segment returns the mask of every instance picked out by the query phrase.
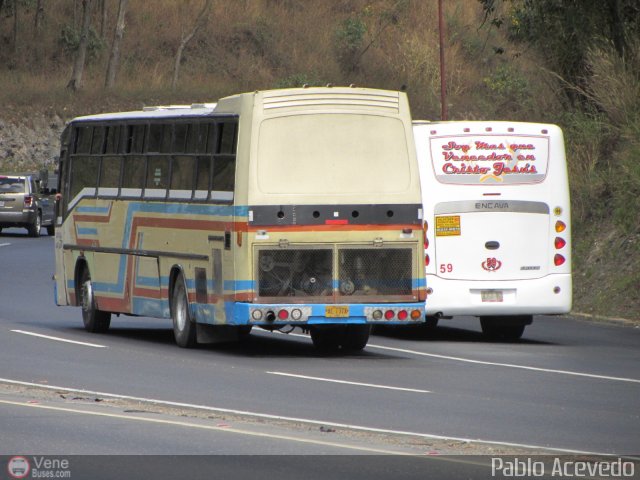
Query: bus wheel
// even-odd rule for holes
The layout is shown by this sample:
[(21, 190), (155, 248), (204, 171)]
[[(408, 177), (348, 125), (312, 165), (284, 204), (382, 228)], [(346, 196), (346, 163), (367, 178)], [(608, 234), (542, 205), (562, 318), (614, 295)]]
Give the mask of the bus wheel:
[(514, 341), (521, 338), (527, 324), (531, 323), (531, 316), (515, 317), (489, 317), (480, 317), (483, 334), (490, 339), (502, 341)]
[(330, 353), (338, 351), (340, 347), (342, 338), (343, 328), (341, 327), (327, 326), (314, 326), (310, 331), (311, 338), (315, 348), (325, 353)]
[(190, 314), (186, 289), (184, 280), (181, 273), (176, 279), (173, 291), (171, 305), (171, 313), (173, 324), (174, 335), (177, 345), (183, 348), (193, 348), (196, 344), (196, 325), (192, 320)]
[(342, 346), (344, 350), (351, 351), (362, 351), (366, 346), (370, 335), (371, 329), (371, 325), (347, 325), (342, 336)]
[(86, 268), (82, 271), (80, 286), (81, 290), (80, 294), (84, 327), (88, 332), (95, 333), (104, 333), (109, 329), (111, 317), (111, 313), (98, 310), (95, 302), (93, 285), (87, 269)]

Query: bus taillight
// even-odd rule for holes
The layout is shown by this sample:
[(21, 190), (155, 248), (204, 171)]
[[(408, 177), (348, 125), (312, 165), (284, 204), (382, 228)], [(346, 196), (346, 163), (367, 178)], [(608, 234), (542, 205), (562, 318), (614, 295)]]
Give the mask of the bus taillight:
[(425, 267), (429, 265), (430, 261), (429, 255), (427, 254), (427, 250), (429, 247), (429, 242), (427, 236), (428, 224), (425, 220), (425, 222), (423, 222), (423, 239), (425, 254)]
[(555, 248), (558, 249), (558, 250), (563, 248), (566, 244), (566, 240), (560, 237), (556, 237), (554, 241)]
[(560, 254), (556, 254), (554, 257), (554, 262), (555, 266), (560, 266), (564, 264), (565, 262), (565, 257)]

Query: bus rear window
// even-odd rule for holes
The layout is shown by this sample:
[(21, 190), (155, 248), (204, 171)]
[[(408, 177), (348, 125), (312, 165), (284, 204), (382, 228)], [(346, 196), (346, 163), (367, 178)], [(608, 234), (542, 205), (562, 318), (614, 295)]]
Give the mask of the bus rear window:
[(260, 191), (269, 194), (327, 194), (394, 193), (405, 192), (411, 185), (411, 173), (407, 142), (403, 122), (395, 118), (371, 115), (347, 114), (312, 114), (278, 117), (263, 121), (260, 127), (258, 153), (258, 179)]
[(543, 181), (547, 172), (549, 153), (549, 141), (547, 137), (537, 136), (493, 135), (470, 135), (464, 136), (432, 137), (430, 141), (430, 150), (435, 177), (440, 183), (468, 185), (501, 185), (539, 183)]

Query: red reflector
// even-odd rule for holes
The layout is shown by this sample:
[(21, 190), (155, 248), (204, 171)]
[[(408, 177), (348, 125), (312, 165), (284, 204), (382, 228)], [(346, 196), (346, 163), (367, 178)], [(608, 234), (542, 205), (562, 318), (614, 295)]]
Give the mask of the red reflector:
[(325, 219), (325, 224), (330, 225), (345, 225), (349, 223), (347, 219), (327, 219), (326, 221)]
[(425, 266), (429, 266), (430, 262), (430, 258), (428, 254), (425, 254)]
[(399, 320), (405, 320), (408, 316), (408, 312), (405, 310), (400, 310), (402, 311), (398, 312), (398, 316), (397, 314)]
[(424, 247), (426, 250), (429, 246), (429, 242), (427, 238), (425, 236), (424, 243)]
[(554, 257), (554, 262), (555, 266), (559, 266), (565, 263), (565, 259), (562, 255), (558, 254), (557, 253)]
[(554, 243), (556, 249), (561, 249), (566, 245), (566, 241), (562, 238), (560, 237), (556, 237)]
[(288, 318), (289, 314), (287, 310), (280, 310), (278, 313), (278, 318), (281, 320), (285, 320)]
[(391, 310), (387, 310), (385, 313), (385, 317), (388, 321), (389, 320), (393, 319), (394, 315), (394, 312)]

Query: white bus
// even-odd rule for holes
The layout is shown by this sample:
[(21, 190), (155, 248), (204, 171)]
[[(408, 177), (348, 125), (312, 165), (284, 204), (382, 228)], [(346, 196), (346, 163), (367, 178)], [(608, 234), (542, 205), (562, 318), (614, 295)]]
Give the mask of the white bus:
[(482, 332), (492, 338), (519, 339), (535, 314), (562, 314), (570, 312), (572, 300), (570, 203), (563, 135), (559, 127), (547, 124), (493, 121), (479, 122), (436, 122), (414, 121), (414, 131), (422, 185), (425, 222), (425, 259), (428, 297), (427, 306), (427, 324), (436, 325), (439, 318), (468, 315), (480, 317)]
[(338, 87), (289, 89), (246, 93), (220, 99), (217, 103), (150, 108), (140, 111), (84, 116), (71, 121), (63, 134), (56, 236), (56, 304), (81, 306), (85, 328), (92, 332), (106, 332), (112, 313), (172, 319), (176, 341), (181, 347), (242, 336), (255, 326), (270, 330), (299, 327), (310, 332), (314, 345), (322, 349), (360, 350), (365, 347), (373, 324), (406, 324), (423, 322), (426, 291), (422, 261), (422, 211), (419, 175), (407, 97), (403, 92)]

